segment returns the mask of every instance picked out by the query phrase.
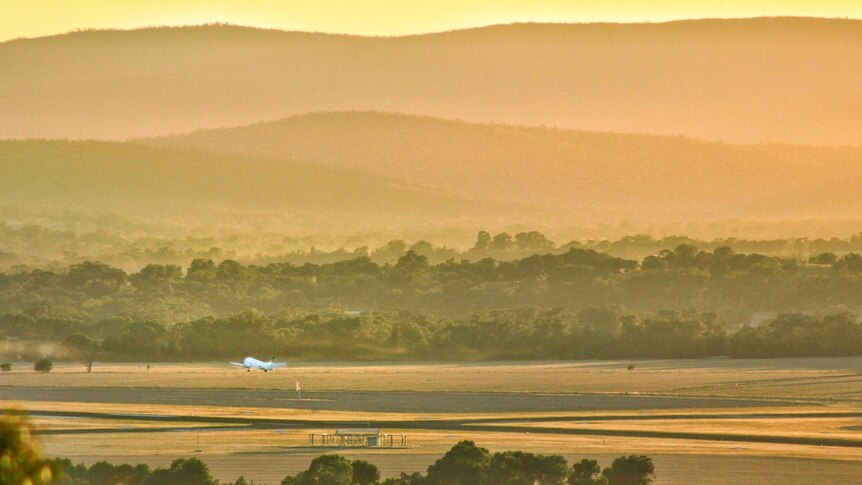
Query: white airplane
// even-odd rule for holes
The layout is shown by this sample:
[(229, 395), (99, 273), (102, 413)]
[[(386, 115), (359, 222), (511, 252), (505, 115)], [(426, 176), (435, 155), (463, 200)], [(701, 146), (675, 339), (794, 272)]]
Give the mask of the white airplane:
[(249, 372), (253, 369), (259, 369), (265, 372), (274, 371), (278, 368), (286, 366), (288, 365), (285, 363), (274, 363), (275, 358), (273, 356), (269, 362), (264, 362), (251, 357), (246, 357), (242, 363), (234, 362), (230, 362), (231, 365), (239, 366), (245, 368)]

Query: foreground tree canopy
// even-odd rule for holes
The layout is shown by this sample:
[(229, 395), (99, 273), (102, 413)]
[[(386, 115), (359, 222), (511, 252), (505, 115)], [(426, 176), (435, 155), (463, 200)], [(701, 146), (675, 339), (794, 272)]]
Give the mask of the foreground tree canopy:
[(19, 485), (23, 484), (44, 485), (51, 484), (53, 479), (58, 473), (58, 467), (53, 463), (43, 458), (38, 443), (32, 438), (30, 425), (26, 419), (11, 414), (0, 418), (0, 485)]
[[(371, 485), (379, 483), (383, 485), (610, 485), (650, 485), (655, 477), (655, 468), (650, 457), (633, 455), (616, 458), (611, 466), (602, 470), (596, 460), (584, 459), (570, 468), (565, 458), (558, 455), (540, 455), (519, 451), (507, 451), (492, 453), (470, 441), (461, 441), (428, 468), (426, 475), (416, 472), (386, 479), (381, 482), (371, 479), (372, 475), (380, 477), (374, 466), (365, 462), (353, 462), (352, 470), (350, 461), (338, 455), (325, 455), (314, 459), (308, 469), (295, 476), (288, 476), (282, 481), (282, 485)], [(360, 469), (370, 471), (369, 474), (357, 474), (357, 463), (362, 463)]]

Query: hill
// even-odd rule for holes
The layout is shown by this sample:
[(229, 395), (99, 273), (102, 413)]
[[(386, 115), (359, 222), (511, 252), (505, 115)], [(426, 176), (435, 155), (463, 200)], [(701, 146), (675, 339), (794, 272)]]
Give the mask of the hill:
[(464, 119), (592, 130), (667, 134), (746, 143), (862, 144), (862, 21), (801, 18), (761, 18), (733, 20), (698, 20), (651, 24), (515, 24), (416, 36), (379, 38), (288, 32), (225, 26), (79, 32), (50, 37), (10, 41), (0, 45), (0, 138), (84, 138), (117, 139), (164, 135), (197, 129), (240, 125), (313, 111), (370, 109)]
[(862, 175), (862, 148), (837, 148), (784, 145), (733, 145), (674, 137), (590, 132), (467, 122), (375, 112), (334, 112), (303, 115), (249, 126), (205, 131), (143, 141), (155, 145), (195, 149), (273, 160), (297, 160), (364, 170), (453, 194), (545, 208), (545, 213), (593, 224), (631, 218), (641, 221), (694, 220), (730, 218), (815, 217), (859, 216), (862, 199), (854, 187)]
[(404, 227), (422, 220), (432, 226), (441, 221), (456, 221), (467, 214), (481, 216), (486, 206), (439, 194), (353, 169), (284, 161), (274, 162), (185, 150), (150, 147), (131, 143), (54, 141), (0, 141), (0, 206), (12, 204), (37, 209), (123, 214), (152, 220), (181, 222), (186, 227), (207, 223), (219, 225), (250, 223), (260, 228), (331, 231), (335, 228), (346, 227), (352, 231), (370, 228)]

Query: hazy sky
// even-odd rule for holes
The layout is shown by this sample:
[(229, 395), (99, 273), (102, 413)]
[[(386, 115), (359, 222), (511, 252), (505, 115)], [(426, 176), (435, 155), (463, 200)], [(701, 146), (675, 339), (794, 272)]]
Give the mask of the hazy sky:
[(683, 18), (772, 16), (784, 15), (862, 18), (862, 0), (242, 0), (0, 0), (0, 40), (47, 35), (83, 28), (132, 28), (150, 25), (174, 25), (222, 22), (294, 30), (334, 32), (370, 35), (395, 35), (445, 30), (488, 24), (530, 21), (575, 22), (610, 21), (658, 21)]

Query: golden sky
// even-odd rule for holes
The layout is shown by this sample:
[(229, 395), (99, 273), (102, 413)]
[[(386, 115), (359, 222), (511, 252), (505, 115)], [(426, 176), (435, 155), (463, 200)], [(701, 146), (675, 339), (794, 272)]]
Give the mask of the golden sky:
[(240, 0), (0, 0), (0, 40), (21, 37), (33, 37), (61, 33), (80, 28), (133, 28), (151, 25), (177, 25), (222, 22), (290, 30), (317, 31), (372, 35), (397, 35), (445, 30), (498, 23), (533, 21), (552, 22), (578, 22), (611, 21), (616, 22), (659, 21), (684, 18), (772, 16), (783, 15), (862, 18), (862, 0)]

